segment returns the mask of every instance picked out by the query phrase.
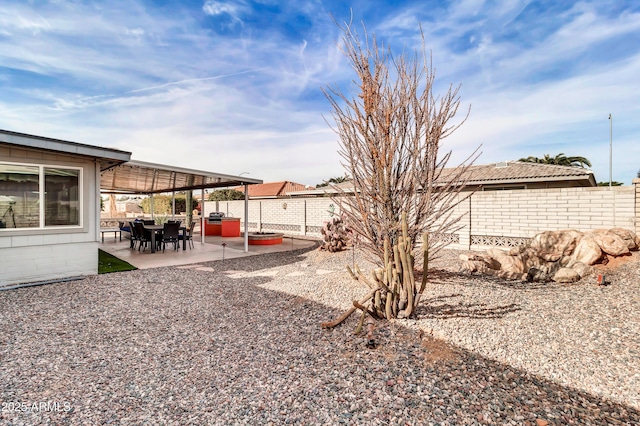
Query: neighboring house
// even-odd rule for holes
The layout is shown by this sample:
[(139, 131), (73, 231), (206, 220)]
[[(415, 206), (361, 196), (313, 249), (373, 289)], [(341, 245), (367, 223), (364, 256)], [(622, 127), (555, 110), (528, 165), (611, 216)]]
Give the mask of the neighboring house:
[[(312, 189), (311, 187), (298, 183), (287, 181), (282, 181), (278, 182), (274, 182), (252, 185), (248, 187), (248, 191), (249, 199), (263, 199), (287, 197), (290, 192), (302, 191)], [(231, 188), (244, 193), (244, 187), (237, 187), (235, 188)]]
[(140, 206), (142, 202), (143, 198), (139, 198), (123, 200), (116, 200), (112, 206), (109, 198), (103, 198), (103, 202), (104, 206), (101, 212), (101, 218), (136, 217), (144, 212)]
[[(468, 169), (469, 177), (466, 190), (481, 190), (485, 191), (496, 190), (532, 189), (553, 188), (584, 187), (593, 187), (597, 186), (593, 171), (581, 167), (552, 165), (514, 161), (509, 161), (484, 165), (473, 165)], [(445, 169), (443, 174), (449, 173), (456, 169)]]
[(337, 194), (336, 188), (340, 189), (346, 193), (353, 193), (353, 184), (351, 180), (349, 180), (336, 184), (331, 184), (323, 187), (306, 189), (287, 192), (286, 195), (292, 197), (328, 197)]
[[(474, 165), (469, 167), (467, 184), (464, 190), (478, 190), (483, 191), (533, 189), (581, 187), (597, 187), (594, 175), (591, 170), (579, 167), (563, 166), (534, 163), (528, 163), (516, 161), (510, 161), (483, 165)], [(331, 186), (316, 189), (290, 192), (289, 196), (324, 196), (333, 195), (338, 192)], [(351, 180), (335, 185), (347, 193), (353, 193), (353, 186)], [(455, 168), (448, 168), (443, 171), (444, 178), (450, 173), (455, 172)]]
[(123, 151), (0, 130), (0, 285), (49, 280), (88, 275), (97, 273), (98, 263), (100, 176), (101, 172), (129, 160), (132, 153)]
[(126, 200), (128, 201), (117, 201), (116, 204), (117, 212), (126, 214), (130, 213), (131, 214), (140, 214), (144, 212), (141, 207), (141, 203), (142, 199), (136, 201)]
[[(142, 211), (141, 205), (143, 198), (133, 200), (117, 200), (115, 203), (117, 217), (135, 217), (136, 215), (143, 214), (143, 209)], [(107, 214), (109, 213), (108, 209), (104, 209), (108, 211), (103, 212)], [(103, 215), (105, 218), (110, 216)]]

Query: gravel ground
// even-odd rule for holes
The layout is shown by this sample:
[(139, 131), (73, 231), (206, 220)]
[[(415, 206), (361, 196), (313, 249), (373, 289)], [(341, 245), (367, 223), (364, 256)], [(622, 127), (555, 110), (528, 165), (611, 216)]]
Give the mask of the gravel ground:
[(377, 322), (375, 332), (376, 348), (366, 348), (365, 337), (352, 334), (359, 317), (354, 315), (336, 329), (322, 330), (318, 324), (338, 316), (367, 289), (350, 279), (343, 266), (352, 262), (352, 253), (330, 254), (311, 250), (270, 254), (182, 268), (171, 267), (96, 276), (77, 281), (0, 292), (0, 396), (2, 424), (175, 424), (279, 424), (454, 425), (464, 424), (563, 425), (640, 424), (640, 262), (636, 259), (606, 274), (610, 284), (601, 288), (590, 278), (571, 285), (517, 283), (455, 273), (458, 264), (456, 252), (443, 252), (416, 320)]

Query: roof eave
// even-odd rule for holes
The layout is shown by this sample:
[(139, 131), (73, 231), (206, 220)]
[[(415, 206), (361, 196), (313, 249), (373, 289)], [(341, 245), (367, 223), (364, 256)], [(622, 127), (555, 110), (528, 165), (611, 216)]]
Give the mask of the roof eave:
[(105, 165), (103, 170), (125, 162), (130, 160), (131, 156), (131, 152), (110, 148), (106, 148), (57, 139), (43, 137), (4, 130), (0, 130), (0, 142), (32, 149), (43, 150), (53, 152), (70, 154), (94, 158), (100, 160)]
[(533, 177), (517, 178), (489, 180), (470, 180), (465, 182), (466, 186), (476, 185), (501, 184), (536, 183), (554, 181), (587, 181), (591, 182), (595, 185), (595, 179), (593, 173), (587, 173), (580, 175), (551, 176), (541, 177)]

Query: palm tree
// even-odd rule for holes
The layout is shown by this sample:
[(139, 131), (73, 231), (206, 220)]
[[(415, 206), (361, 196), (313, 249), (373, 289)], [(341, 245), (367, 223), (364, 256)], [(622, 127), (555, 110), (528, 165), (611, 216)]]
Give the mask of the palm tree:
[(558, 153), (555, 157), (551, 157), (549, 154), (545, 154), (543, 158), (531, 156), (525, 158), (521, 158), (519, 161), (523, 162), (527, 162), (545, 164), (549, 164), (566, 166), (587, 167), (591, 167), (592, 165), (590, 161), (587, 158), (579, 156), (574, 156), (568, 157), (563, 153)]
[(329, 184), (337, 184), (345, 182), (351, 179), (350, 178), (349, 176), (345, 174), (344, 176), (340, 176), (331, 178), (328, 180), (323, 181), (321, 184), (316, 185), (316, 188), (319, 188), (329, 186)]
[[(606, 182), (597, 182), (597, 186), (601, 187), (605, 187), (609, 186), (610, 183), (608, 181)], [(611, 186), (623, 186), (624, 184), (624, 183), (616, 181), (612, 181), (611, 184)]]

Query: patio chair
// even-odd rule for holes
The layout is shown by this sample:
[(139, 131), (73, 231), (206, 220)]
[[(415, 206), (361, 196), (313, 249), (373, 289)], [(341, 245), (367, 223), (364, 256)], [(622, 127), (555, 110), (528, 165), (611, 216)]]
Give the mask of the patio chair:
[(190, 249), (194, 248), (193, 237), (193, 231), (195, 227), (196, 222), (194, 220), (189, 227), (186, 227), (184, 231), (183, 230), (184, 235), (180, 237), (185, 239), (185, 243), (187, 242), (189, 243), (189, 247)]
[(170, 242), (174, 244), (174, 250), (177, 250), (178, 246), (179, 236), (179, 223), (165, 223), (164, 225), (162, 239), (162, 243), (163, 253), (165, 250), (166, 244)]
[(134, 222), (128, 222), (128, 224), (130, 235), (130, 239), (131, 239), (130, 243), (130, 247), (131, 249), (135, 249), (136, 244), (140, 241), (137, 230), (135, 229)]
[(144, 226), (142, 222), (133, 222), (134, 227), (139, 243), (138, 252), (144, 243), (143, 253), (146, 250), (147, 244), (152, 241), (151, 236), (149, 231), (145, 230)]
[(129, 238), (133, 237), (132, 236), (131, 233), (132, 235), (131, 229), (129, 224), (124, 222), (125, 221), (118, 221), (118, 227), (121, 232), (121, 234), (124, 232), (129, 233)]

